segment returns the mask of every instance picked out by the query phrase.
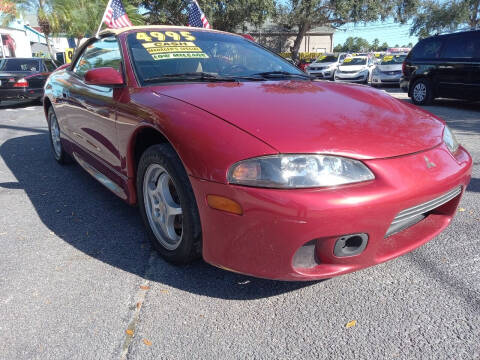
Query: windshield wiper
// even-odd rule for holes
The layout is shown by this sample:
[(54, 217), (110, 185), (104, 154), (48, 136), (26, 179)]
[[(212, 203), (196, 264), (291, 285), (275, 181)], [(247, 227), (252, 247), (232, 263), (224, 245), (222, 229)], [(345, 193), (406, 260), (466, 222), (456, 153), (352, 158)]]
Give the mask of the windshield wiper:
[(190, 72), (192, 73), (168, 74), (157, 77), (153, 77), (145, 79), (142, 81), (151, 83), (152, 82), (162, 82), (185, 81), (201, 81), (216, 82), (214, 81), (223, 82), (233, 82), (238, 81), (234, 78), (230, 77), (224, 77), (217, 75), (209, 73), (203, 72)]
[(264, 72), (252, 74), (252, 76), (256, 76), (255, 75), (264, 77), (265, 78), (277, 78), (292, 77), (296, 77), (308, 79), (314, 79), (314, 77), (307, 74), (300, 74), (292, 73), (284, 71), (271, 71), (267, 72)]

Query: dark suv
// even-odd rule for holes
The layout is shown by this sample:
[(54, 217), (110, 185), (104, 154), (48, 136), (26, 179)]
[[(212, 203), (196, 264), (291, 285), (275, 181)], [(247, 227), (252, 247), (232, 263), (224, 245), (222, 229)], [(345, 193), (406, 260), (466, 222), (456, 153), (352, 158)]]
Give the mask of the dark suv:
[(403, 64), (403, 74), (400, 86), (404, 89), (415, 104), (424, 105), (431, 103), (436, 97), (452, 98), (472, 100), (480, 100), (480, 30), (443, 35), (437, 35), (421, 40), (409, 53)]

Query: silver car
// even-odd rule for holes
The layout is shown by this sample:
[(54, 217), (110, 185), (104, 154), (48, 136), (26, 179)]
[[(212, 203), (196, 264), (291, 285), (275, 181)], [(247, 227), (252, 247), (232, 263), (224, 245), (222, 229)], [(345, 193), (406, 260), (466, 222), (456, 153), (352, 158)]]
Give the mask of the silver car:
[(403, 54), (401, 55), (388, 55), (384, 56), (381, 62), (377, 64), (372, 73), (371, 82), (371, 86), (380, 86), (384, 84), (399, 85), (402, 74), (402, 65), (407, 55)]
[(307, 73), (321, 79), (326, 79), (333, 80), (335, 72), (340, 64), (341, 64), (348, 55), (345, 53), (341, 53), (337, 55), (333, 54), (324, 54), (320, 56), (312, 63), (305, 69)]

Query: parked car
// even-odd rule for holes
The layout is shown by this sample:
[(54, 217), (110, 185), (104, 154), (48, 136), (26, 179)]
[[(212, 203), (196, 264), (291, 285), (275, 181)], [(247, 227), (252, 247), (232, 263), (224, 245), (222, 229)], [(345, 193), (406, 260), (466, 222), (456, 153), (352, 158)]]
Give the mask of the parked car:
[[(187, 27), (148, 26), (106, 30), (80, 47), (70, 67), (54, 72), (46, 83), (44, 105), (54, 158), (61, 164), (72, 158), (103, 185), (130, 204), (137, 204), (152, 244), (167, 261), (182, 264), (200, 256), (213, 265), (229, 270), (264, 278), (290, 280), (309, 280), (333, 277), (380, 263), (404, 254), (432, 239), (448, 225), (470, 180), (473, 160), (442, 120), (427, 112), (371, 88), (313, 80), (287, 61), (240, 36), (217, 31)], [(62, 185), (58, 178), (52, 187)]]
[(312, 60), (310, 59), (301, 59), (299, 62), (297, 67), (303, 71), (306, 72), (307, 67), (312, 63)]
[(402, 73), (402, 65), (407, 55), (406, 54), (402, 55), (387, 55), (383, 57), (380, 63), (375, 66), (372, 72), (371, 81), (371, 86), (380, 86), (386, 84), (399, 86)]
[(369, 82), (374, 65), (374, 62), (372, 58), (367, 56), (357, 56), (350, 58), (346, 58), (342, 64), (338, 66), (338, 68), (334, 76), (335, 81), (352, 82), (362, 83), (366, 84)]
[(433, 36), (422, 40), (414, 47), (405, 60), (403, 68), (403, 74), (400, 87), (406, 91), (416, 105), (428, 105), (436, 98), (440, 97), (473, 100), (480, 100), (480, 30), (472, 31)]
[(340, 64), (343, 62), (348, 55), (345, 53), (341, 53), (339, 54), (325, 54), (321, 55), (311, 64), (307, 68), (307, 73), (314, 76), (318, 78), (325, 79), (333, 80), (335, 72)]
[(40, 58), (6, 58), (0, 60), (0, 101), (29, 99), (30, 100), (41, 100), (43, 97), (43, 88), (46, 80), (50, 74), (57, 68), (57, 64), (53, 60)]

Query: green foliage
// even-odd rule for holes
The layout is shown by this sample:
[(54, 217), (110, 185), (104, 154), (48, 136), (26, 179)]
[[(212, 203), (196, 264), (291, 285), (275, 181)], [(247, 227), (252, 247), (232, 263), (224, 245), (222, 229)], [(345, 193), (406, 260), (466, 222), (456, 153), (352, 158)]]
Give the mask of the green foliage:
[[(61, 34), (79, 39), (88, 36), (94, 36), (100, 24), (107, 2), (103, 0), (50, 0), (52, 3), (52, 11), (49, 15), (50, 22), (52, 25), (52, 32), (55, 34)], [(138, 25), (143, 24), (143, 20), (136, 7), (124, 0), (123, 2), (129, 18), (134, 25)]]
[[(274, 5), (273, 0), (198, 0), (199, 4), (206, 15), (209, 22), (214, 29), (232, 32), (240, 28), (245, 28), (246, 24), (260, 25), (264, 23), (269, 14), (273, 11)], [(187, 25), (188, 21), (187, 10), (188, 1), (174, 0), (133, 0), (132, 3), (138, 6), (142, 6), (147, 12), (143, 15), (147, 24), (160, 24)]]
[(417, 35), (422, 38), (438, 33), (452, 31), (464, 28), (476, 28), (480, 23), (480, 0), (456, 0), (450, 1), (430, 0), (418, 1), (419, 8), (413, 17), (413, 23), (411, 29), (411, 34)]
[(289, 0), (285, 2), (277, 3), (275, 21), (285, 29), (297, 31), (297, 35), (291, 50), (293, 57), (297, 58), (299, 49), (304, 36), (310, 30), (315, 27), (322, 26), (331, 26), (336, 27), (349, 22), (365, 22), (379, 20), (383, 20), (390, 16), (394, 17), (398, 21), (402, 22), (406, 20), (407, 16), (413, 9), (412, 5), (415, 0)]

